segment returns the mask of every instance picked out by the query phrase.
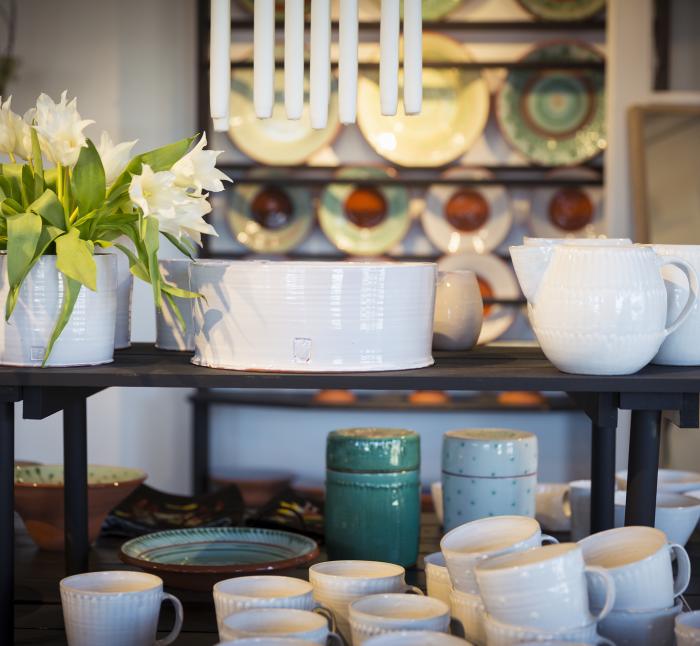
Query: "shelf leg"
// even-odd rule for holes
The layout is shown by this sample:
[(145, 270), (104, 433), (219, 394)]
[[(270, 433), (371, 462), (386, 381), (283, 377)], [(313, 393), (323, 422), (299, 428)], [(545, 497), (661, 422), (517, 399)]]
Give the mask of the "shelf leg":
[(0, 595), (0, 644), (14, 644), (14, 483), (14, 402), (2, 402), (0, 412)]
[(205, 494), (209, 489), (209, 403), (204, 401), (196, 400), (193, 403), (193, 449), (192, 453), (193, 459), (193, 488), (195, 496)]
[(590, 521), (591, 534), (614, 528), (615, 457), (616, 449), (616, 426), (599, 425), (592, 423), (591, 479), (591, 498)]
[(629, 457), (625, 521), (625, 525), (639, 525), (654, 526), (660, 443), (661, 412), (653, 410), (633, 410), (631, 416)]
[(87, 424), (86, 398), (78, 397), (67, 402), (64, 408), (63, 415), (64, 468), (65, 544), (66, 574), (74, 574), (88, 571), (89, 541), (88, 537)]

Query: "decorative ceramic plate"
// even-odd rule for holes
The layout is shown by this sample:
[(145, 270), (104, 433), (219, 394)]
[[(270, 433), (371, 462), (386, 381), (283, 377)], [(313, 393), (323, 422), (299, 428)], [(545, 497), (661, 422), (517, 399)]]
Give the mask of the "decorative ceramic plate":
[[(521, 295), (517, 280), (511, 267), (497, 256), (491, 255), (482, 255), (471, 253), (447, 256), (441, 259), (438, 264), (439, 271), (471, 270), (475, 272), (483, 298), (518, 299)], [(515, 321), (517, 309), (512, 306), (505, 306), (493, 304), (484, 304), (484, 319), (478, 344), (485, 344), (495, 340), (505, 333)]]
[(319, 210), (319, 222), (324, 233), (337, 248), (349, 254), (367, 256), (375, 256), (385, 253), (398, 243), (405, 235), (410, 225), (408, 193), (403, 186), (384, 186), (377, 184), (362, 184), (362, 178), (389, 176), (387, 171), (377, 168), (346, 168), (337, 173), (339, 177), (357, 178), (357, 184), (329, 184), (322, 194)]
[[(488, 119), (490, 102), (488, 86), (479, 71), (455, 68), (437, 68), (426, 65), (423, 70), (423, 102), (421, 114), (406, 116), (400, 101), (396, 116), (382, 116), (380, 109), (378, 70), (360, 73), (358, 90), (358, 123), (363, 135), (378, 154), (395, 163), (405, 166), (442, 166), (463, 155), (481, 135)], [(472, 59), (462, 44), (444, 35), (426, 32), (423, 35), (423, 56), (425, 62), (467, 62)]]
[(235, 68), (232, 74), (232, 85), (230, 107), (229, 135), (235, 145), (250, 158), (269, 165), (295, 165), (303, 163), (313, 154), (333, 141), (339, 129), (339, 123), (336, 80), (332, 79), (331, 93), (327, 128), (318, 131), (311, 127), (308, 102), (308, 75), (305, 79), (305, 97), (303, 114), (300, 120), (287, 120), (284, 105), (284, 71), (278, 66), (275, 75), (275, 101), (272, 117), (268, 119), (258, 119), (255, 113), (253, 101), (253, 70), (246, 68)]
[[(449, 254), (468, 252), (485, 253), (493, 250), (506, 239), (512, 224), (512, 216), (508, 194), (502, 186), (459, 186), (458, 180), (454, 185), (437, 184), (430, 188), (426, 197), (426, 205), (421, 217), (425, 233), (432, 243), (442, 251)], [(451, 169), (444, 173), (442, 177), (460, 179), (483, 179), (491, 176), (488, 172), (478, 169)]]
[[(24, 464), (15, 464), (14, 479), (15, 486), (21, 486), (33, 488), (54, 487), (64, 487), (64, 469), (63, 465), (52, 464), (26, 463)], [(146, 479), (146, 474), (140, 470), (126, 467), (95, 465), (88, 465), (88, 487), (116, 487), (141, 482)]]
[[(595, 156), (606, 148), (605, 118), (604, 74), (597, 70), (578, 70), (512, 69), (496, 98), (496, 114), (502, 133), (512, 146), (534, 162), (546, 165), (575, 165)], [(581, 62), (602, 60), (601, 55), (585, 43), (563, 41), (539, 46), (525, 56), (525, 61), (574, 61)]]
[[(461, 0), (422, 0), (422, 17), (424, 21), (433, 21), (438, 20), (452, 11), (461, 4)], [(381, 0), (372, 0), (371, 4), (373, 4), (378, 14), (381, 9)], [(401, 3), (401, 13), (403, 16), (403, 3)]]
[(546, 20), (559, 21), (571, 21), (582, 20), (590, 17), (601, 11), (605, 6), (607, 0), (519, 0), (520, 4), (528, 11), (536, 17)]
[[(597, 186), (582, 185), (580, 186), (552, 187), (543, 187), (534, 191), (531, 203), (530, 226), (533, 236), (547, 238), (578, 237), (595, 238), (605, 233), (603, 223), (603, 189)], [(549, 177), (566, 178), (586, 180), (599, 178), (599, 174), (595, 170), (587, 168), (573, 168), (569, 169), (559, 169), (547, 175)]]
[[(314, 208), (310, 192), (306, 188), (299, 186), (284, 186), (280, 184), (267, 184), (262, 180), (260, 184), (236, 184), (231, 192), (231, 204), (227, 214), (227, 220), (232, 233), (238, 242), (257, 253), (282, 253), (292, 250), (306, 238), (312, 228), (314, 220)], [(267, 177), (275, 179), (268, 172)]]
[(121, 546), (120, 557), (124, 562), (160, 576), (167, 585), (191, 589), (210, 590), (214, 582), (233, 576), (256, 573), (264, 573), (298, 567), (310, 562), (318, 556), (319, 550), (316, 541), (299, 534), (276, 530), (244, 527), (231, 528), (207, 528), (172, 530), (153, 533), (128, 541)]
[[(283, 0), (277, 0), (275, 3), (275, 11), (277, 20), (283, 20), (285, 12)], [(239, 4), (248, 12), (252, 14), (254, 11), (254, 0), (239, 0)], [(310, 0), (306, 0), (304, 4), (305, 4), (305, 13), (309, 14), (310, 10)]]

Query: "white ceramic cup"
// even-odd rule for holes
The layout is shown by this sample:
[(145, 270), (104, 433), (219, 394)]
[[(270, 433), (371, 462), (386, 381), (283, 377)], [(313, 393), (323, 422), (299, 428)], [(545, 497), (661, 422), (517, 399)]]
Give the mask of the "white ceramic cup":
[(417, 630), (447, 633), (449, 627), (450, 619), (449, 606), (442, 601), (430, 597), (396, 593), (372, 595), (353, 601), (349, 607), (349, 614), (353, 646), (360, 646), (373, 636), (390, 632)]
[(374, 561), (352, 560), (337, 560), (314, 564), (309, 569), (309, 580), (313, 587), (313, 596), (317, 602), (330, 609), (337, 623), (338, 631), (346, 640), (350, 640), (349, 604), (358, 599), (373, 594), (411, 592), (423, 595), (422, 591), (414, 586), (406, 585), (404, 568), (396, 564)]
[[(99, 645), (120, 646), (165, 646), (172, 643), (180, 633), (183, 619), (183, 610), (180, 601), (173, 595), (163, 592), (163, 581), (158, 577), (147, 573), (126, 571), (106, 571), (80, 574), (65, 578), (59, 583), (67, 639), (70, 646), (95, 646)], [(169, 601), (175, 608), (175, 624), (170, 634), (162, 640), (156, 640), (157, 625), (162, 601)]]
[[(695, 528), (700, 518), (700, 500), (681, 494), (662, 491), (656, 494), (655, 527), (665, 533), (669, 541), (681, 545), (685, 545)], [(626, 502), (626, 492), (615, 492), (615, 526), (620, 527), (624, 526)]]
[(314, 646), (314, 642), (303, 639), (290, 638), (284, 637), (271, 637), (254, 637), (238, 639), (224, 642), (220, 642), (215, 646)]
[(439, 272), (437, 284), (433, 330), (433, 348), (440, 350), (468, 350), (475, 346), (479, 337), (483, 321), (483, 302), (475, 272), (468, 270)]
[(328, 641), (339, 646), (343, 646), (343, 642), (336, 633), (330, 631), (327, 618), (315, 612), (288, 608), (255, 608), (230, 615), (224, 619), (221, 631), (223, 640), (235, 640), (243, 638), (260, 637), (282, 637), (300, 639), (325, 646)]
[(473, 570), (479, 562), (490, 557), (540, 546), (544, 542), (558, 542), (554, 538), (542, 534), (539, 524), (532, 518), (521, 516), (495, 516), (470, 522), (460, 526), (447, 533), (440, 542), (441, 550), (445, 558), (453, 588), (471, 594), (479, 594), (479, 589)]
[(613, 611), (598, 624), (598, 632), (612, 641), (618, 646), (674, 646), (674, 625), (675, 617), (682, 611), (682, 602), (678, 601), (675, 605), (666, 609), (644, 612), (622, 611)]
[(577, 480), (569, 483), (568, 499), (571, 515), (571, 541), (579, 541), (590, 534), (590, 514), (591, 484), (591, 480)]
[(380, 635), (370, 639), (365, 642), (365, 646), (470, 646), (467, 642), (457, 637), (442, 633), (427, 631), (402, 631)]
[(451, 603), (451, 610), (453, 618), (461, 623), (465, 639), (478, 644), (486, 644), (486, 635), (484, 623), (485, 609), (481, 597), (478, 595), (471, 594), (457, 590), (453, 590), (450, 597)]
[(442, 481), (432, 482), (430, 487), (432, 500), (435, 513), (438, 519), (439, 524), (442, 526), (444, 521), (443, 508)]
[[(156, 309), (156, 347), (167, 350), (182, 351), (194, 351), (194, 332), (192, 315), (193, 309), (193, 299), (173, 297), (174, 304), (177, 306), (185, 324), (184, 330), (179, 321), (175, 311), (167, 299), (164, 299), (161, 309)], [(159, 266), (163, 279), (168, 283), (176, 287), (189, 291), (190, 287), (189, 272), (189, 267), (193, 262), (188, 259), (164, 259), (159, 261)]]
[(569, 500), (569, 485), (557, 483), (538, 483), (536, 491), (536, 506), (535, 517), (542, 527), (550, 531), (571, 531), (571, 508)]
[[(690, 471), (674, 469), (659, 469), (657, 480), (657, 492), (664, 492), (686, 493), (695, 489), (700, 489), (700, 473), (694, 471)], [(621, 490), (626, 490), (628, 474), (626, 470), (616, 471), (616, 481), (617, 487)]]
[[(475, 571), (482, 599), (489, 615), (497, 621), (507, 624), (555, 632), (564, 631), (589, 624), (603, 618), (612, 610), (615, 600), (615, 582), (603, 567), (586, 566), (581, 548), (573, 543), (561, 543), (496, 557), (480, 562)], [(588, 579), (599, 578), (605, 592), (604, 603), (601, 610), (594, 615), (589, 611)]]
[[(641, 611), (665, 609), (673, 606), (677, 597), (683, 593), (689, 584), (691, 571), (689, 558), (683, 546), (668, 543), (665, 533), (652, 527), (631, 526), (606, 531), (591, 535), (578, 543), (587, 564), (605, 568), (615, 581), (616, 596), (614, 610), (628, 610)], [(591, 608), (600, 608), (604, 602), (604, 591), (597, 580), (592, 580), (589, 591)], [(677, 573), (674, 581), (672, 562), (674, 555), (677, 563)]]
[(431, 597), (439, 599), (449, 605), (452, 587), (444, 556), (440, 551), (424, 556), (427, 594)]
[(677, 646), (700, 646), (700, 611), (683, 613), (679, 614), (675, 617), (675, 634)]
[(506, 624), (498, 621), (486, 614), (484, 620), (487, 646), (510, 646), (530, 642), (534, 642), (541, 646), (554, 642), (594, 644), (607, 644), (615, 646), (612, 642), (598, 636), (596, 629), (596, 621), (587, 624), (566, 630), (550, 631), (522, 626)]
[(298, 578), (282, 576), (262, 575), (231, 578), (214, 584), (213, 593), (216, 612), (217, 624), (220, 635), (224, 619), (234, 613), (261, 607), (291, 608), (305, 610), (312, 610), (317, 605), (313, 598), (313, 589), (310, 583)]

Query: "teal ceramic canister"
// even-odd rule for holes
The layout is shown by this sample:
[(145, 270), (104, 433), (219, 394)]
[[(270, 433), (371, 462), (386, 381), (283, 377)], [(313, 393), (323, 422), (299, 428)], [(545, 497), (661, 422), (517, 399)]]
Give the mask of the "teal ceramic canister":
[(353, 559), (383, 561), (405, 566), (415, 565), (418, 555), (420, 524), (420, 436), (415, 432), (401, 429), (358, 428), (338, 430), (330, 433), (327, 441), (326, 472), (325, 535), (329, 559)]
[(448, 531), (467, 522), (490, 516), (505, 515), (521, 515), (534, 517), (537, 477), (538, 444), (536, 436), (528, 432), (506, 429), (468, 429), (451, 431), (443, 435), (442, 458), (442, 469), (444, 530)]

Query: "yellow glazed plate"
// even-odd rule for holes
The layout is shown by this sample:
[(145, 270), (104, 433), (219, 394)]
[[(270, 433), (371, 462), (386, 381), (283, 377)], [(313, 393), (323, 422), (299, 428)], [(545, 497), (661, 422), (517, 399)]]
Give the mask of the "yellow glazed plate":
[[(397, 116), (382, 116), (380, 109), (378, 71), (364, 72), (360, 75), (358, 93), (358, 124), (365, 138), (377, 153), (391, 162), (408, 167), (425, 166), (437, 167), (450, 163), (465, 153), (481, 135), (489, 115), (489, 90), (479, 71), (454, 68), (434, 68), (426, 64), (423, 70), (423, 104), (421, 114), (406, 117), (400, 101)], [(425, 62), (468, 62), (472, 59), (462, 44), (443, 35), (428, 32), (423, 35), (423, 56)]]

